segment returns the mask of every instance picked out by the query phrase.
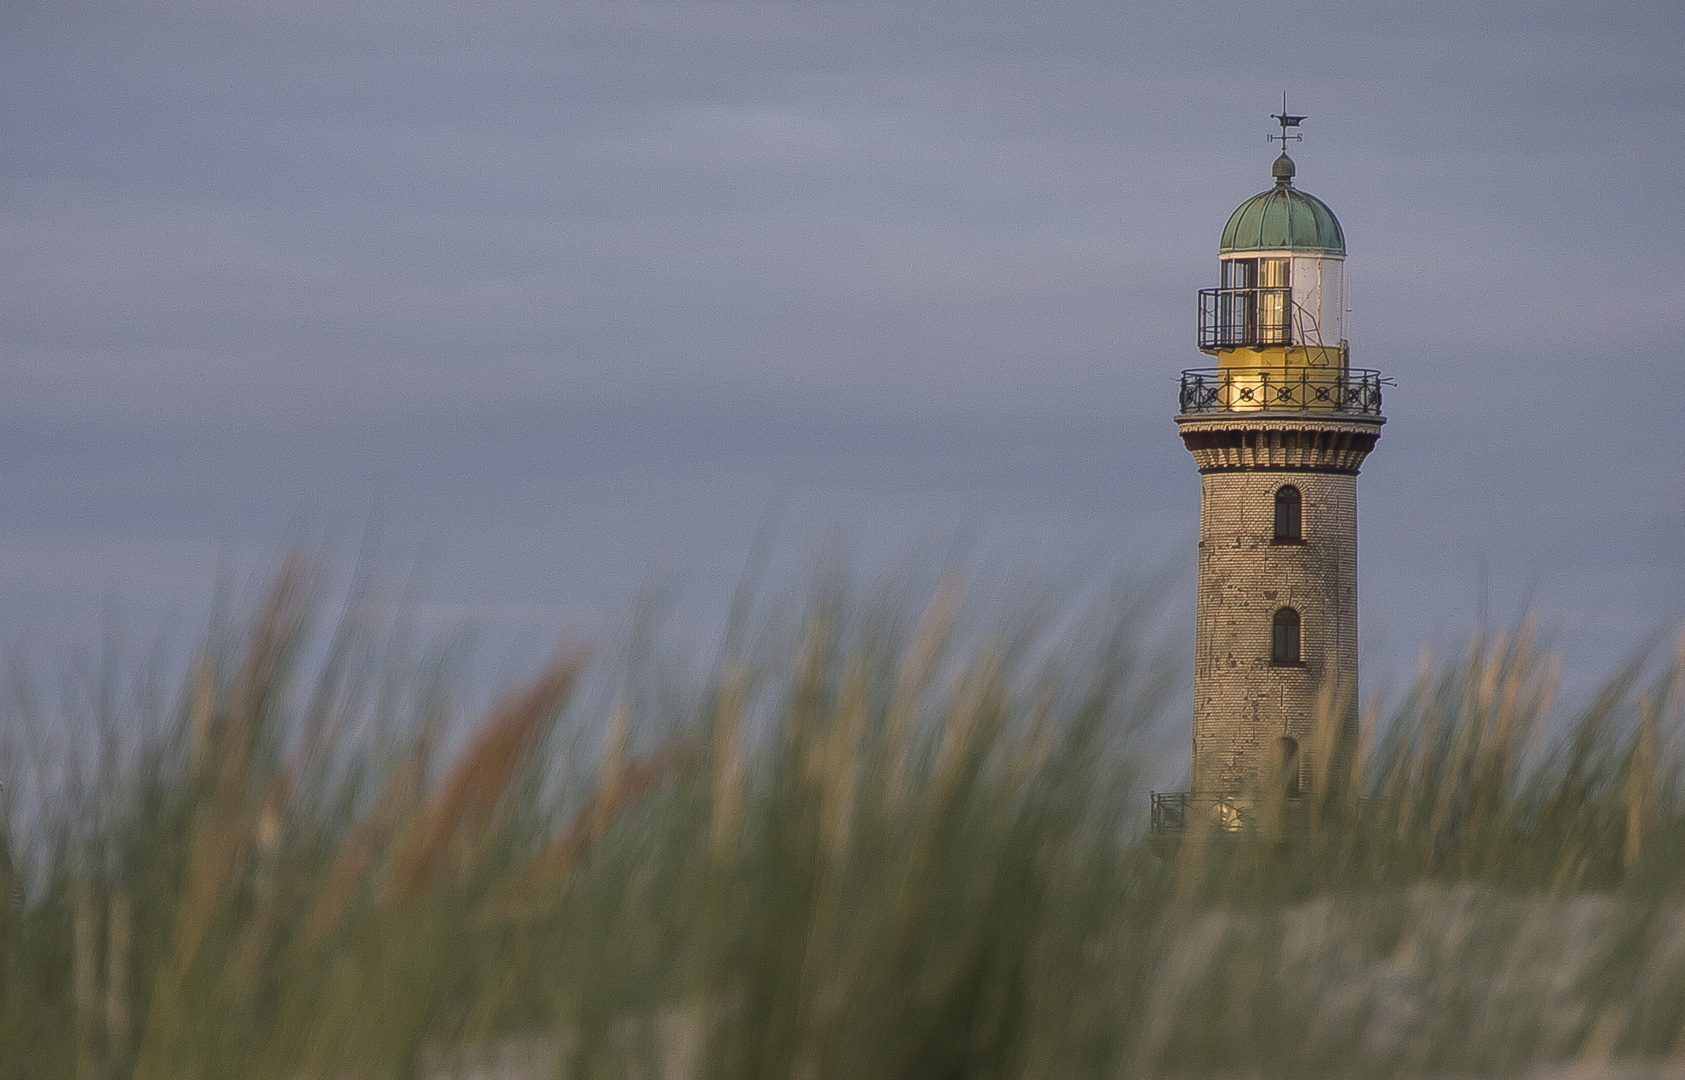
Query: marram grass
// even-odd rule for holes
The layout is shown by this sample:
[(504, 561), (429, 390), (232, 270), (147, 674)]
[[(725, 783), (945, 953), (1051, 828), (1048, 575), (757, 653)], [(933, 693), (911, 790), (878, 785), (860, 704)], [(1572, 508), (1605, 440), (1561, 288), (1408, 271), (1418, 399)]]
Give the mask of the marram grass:
[(1512, 1075), (1685, 1060), (1685, 810), (1680, 797), (1681, 661), (1630, 665), (1578, 716), (1558, 716), (1553, 668), (1530, 629), (1479, 638), (1453, 663), (1429, 666), (1393, 716), (1366, 718), (1359, 746), (1325, 760), (1306, 834), (1287, 844), (1238, 843), (1198, 830), (1166, 861), (1145, 845), (1140, 762), (1164, 730), (1176, 659), (1153, 647), (1158, 612), (1148, 594), (1108, 594), (1094, 619), (967, 620), (956, 580), (890, 603), (818, 587), (793, 622), (736, 627), (705, 687), (672, 689), (634, 660), (599, 711), (579, 686), (604, 658), (565, 651), (452, 739), (449, 666), (401, 671), (349, 623), (320, 652), (306, 649), (314, 589), (304, 563), (291, 563), (243, 628), (212, 636), (173, 691), (113, 695), (62, 753), (22, 704), (6, 720), (0, 840), (0, 1078), (449, 1077), (983, 1078)]

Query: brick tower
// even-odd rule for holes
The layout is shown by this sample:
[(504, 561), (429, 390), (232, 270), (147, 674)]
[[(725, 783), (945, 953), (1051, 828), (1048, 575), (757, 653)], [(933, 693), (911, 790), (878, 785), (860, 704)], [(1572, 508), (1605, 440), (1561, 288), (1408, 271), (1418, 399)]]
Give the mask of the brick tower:
[(1344, 235), (1336, 216), (1322, 201), (1292, 186), (1296, 168), (1285, 149), (1301, 119), (1283, 110), (1276, 118), (1284, 151), (1273, 161), (1273, 186), (1239, 205), (1223, 230), (1219, 253), (1220, 285), (1200, 292), (1199, 346), (1218, 366), (1183, 372), (1177, 426), (1201, 473), (1191, 794), (1177, 797), (1174, 813), (1155, 796), (1155, 825), (1185, 825), (1187, 812), (1210, 813), (1221, 827), (1241, 830), (1272, 797), (1301, 798), (1334, 766), (1355, 733), (1357, 690), (1357, 474), (1382, 428), (1380, 373), (1352, 368), (1345, 333)]

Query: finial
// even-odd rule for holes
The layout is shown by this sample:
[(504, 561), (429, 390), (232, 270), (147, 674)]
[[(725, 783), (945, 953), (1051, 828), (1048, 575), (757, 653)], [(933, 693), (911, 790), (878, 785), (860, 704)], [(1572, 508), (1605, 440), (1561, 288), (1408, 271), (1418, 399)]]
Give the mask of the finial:
[(1283, 150), (1272, 166), (1272, 174), (1279, 186), (1289, 186), (1296, 171), (1294, 164), (1286, 151), (1286, 142), (1291, 141), (1302, 141), (1302, 135), (1296, 131), (1289, 135), (1289, 128), (1297, 129), (1306, 116), (1288, 114), (1285, 93), (1284, 91), (1282, 113), (1270, 115), (1280, 124), (1280, 133), (1266, 136), (1267, 141), (1280, 142)]

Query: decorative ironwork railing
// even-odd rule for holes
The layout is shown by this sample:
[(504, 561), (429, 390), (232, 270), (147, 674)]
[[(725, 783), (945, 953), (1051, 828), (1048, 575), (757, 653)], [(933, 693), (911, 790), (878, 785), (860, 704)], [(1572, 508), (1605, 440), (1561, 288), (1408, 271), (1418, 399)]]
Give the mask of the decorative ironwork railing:
[(1184, 370), (1181, 376), (1179, 411), (1184, 414), (1219, 412), (1279, 411), (1294, 412), (1328, 412), (1376, 416), (1381, 415), (1383, 385), (1391, 385), (1377, 370), (1306, 367), (1298, 368), (1216, 368)]
[[(1184, 833), (1200, 818), (1204, 824), (1216, 832), (1248, 832), (1255, 826), (1255, 807), (1250, 801), (1228, 796), (1197, 796), (1190, 792), (1155, 792), (1151, 792), (1151, 812), (1150, 827), (1152, 835), (1174, 835)], [(1304, 799), (1293, 799), (1287, 801), (1299, 803)]]
[[(1150, 832), (1156, 836), (1174, 836), (1184, 833), (1199, 819), (1215, 832), (1246, 833), (1260, 828), (1263, 809), (1256, 801), (1232, 796), (1212, 795), (1196, 795), (1190, 792), (1154, 792), (1150, 794)], [(1314, 800), (1304, 795), (1283, 797), (1278, 809), (1280, 827), (1293, 833), (1308, 827)], [(1360, 797), (1355, 801), (1360, 815), (1372, 810), (1376, 803), (1373, 797)]]
[(1200, 289), (1199, 347), (1204, 350), (1293, 344), (1293, 318), (1294, 306), (1291, 287), (1274, 286)]
[(1189, 811), (1194, 799), (1190, 792), (1162, 792), (1152, 791), (1150, 795), (1150, 829), (1153, 834), (1178, 833), (1185, 831), (1189, 822)]

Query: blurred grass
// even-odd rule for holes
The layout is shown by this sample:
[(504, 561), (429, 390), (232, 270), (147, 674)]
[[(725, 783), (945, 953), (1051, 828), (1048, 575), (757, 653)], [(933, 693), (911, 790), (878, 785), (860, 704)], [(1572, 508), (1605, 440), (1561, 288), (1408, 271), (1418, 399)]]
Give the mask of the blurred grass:
[(1167, 862), (1145, 845), (1141, 761), (1164, 729), (1178, 661), (1155, 645), (1157, 594), (1120, 586), (1089, 615), (1029, 608), (968, 619), (956, 579), (862, 599), (826, 578), (789, 619), (740, 617), (704, 687), (674, 686), (647, 650), (632, 649), (599, 708), (579, 687), (596, 657), (566, 651), (455, 736), (449, 660), (404, 669), (349, 617), (318, 651), (308, 648), (319, 590), (307, 563), (291, 561), (247, 620), (213, 632), (176, 688), (154, 671), (129, 691), (94, 685), (59, 752), (24, 688), (9, 688), (0, 824), (0, 1077), (1026, 1077), (1520, 1074), (1547, 1066), (1661, 1061), (1685, 1053), (1685, 833), (1679, 730), (1685, 656), (1636, 658), (1576, 715), (1558, 715), (1553, 662), (1531, 626), (1476, 638), (1460, 658), (1424, 668), (1412, 692), (1384, 722), (1370, 714), (1352, 754), (1320, 753), (1308, 832), (1289, 843), (1253, 842), (1197, 830)]

